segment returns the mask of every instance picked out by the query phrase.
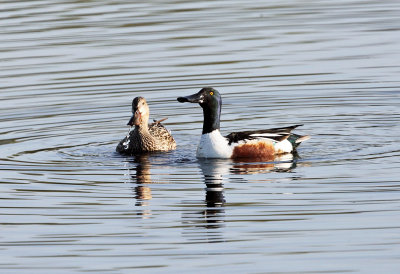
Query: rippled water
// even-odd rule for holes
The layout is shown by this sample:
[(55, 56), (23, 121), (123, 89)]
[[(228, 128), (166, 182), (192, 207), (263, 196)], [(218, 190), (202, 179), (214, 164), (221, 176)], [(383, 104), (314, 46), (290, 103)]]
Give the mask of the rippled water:
[[(0, 272), (5, 273), (21, 272), (54, 273), (88, 272), (129, 273), (135, 270), (143, 272), (195, 272), (278, 273), (345, 272), (396, 273), (400, 267), (400, 144), (400, 66), (400, 3), (396, 1), (344, 1), (270, 1), (266, 2), (230, 1), (129, 3), (124, 1), (2, 1), (0, 12), (0, 100), (0, 211), (2, 215), (0, 229)], [(299, 157), (291, 161), (261, 162), (199, 161), (194, 156), (201, 129), (202, 115), (199, 106), (177, 103), (176, 97), (197, 92), (202, 86), (213, 86), (223, 94), (222, 129), (225, 134), (237, 130), (305, 124), (295, 132), (314, 136), (299, 147)], [(179, 146), (176, 151), (137, 158), (118, 156), (114, 147), (126, 133), (132, 98), (139, 95), (147, 98), (154, 119), (168, 118), (165, 124), (172, 132)]]

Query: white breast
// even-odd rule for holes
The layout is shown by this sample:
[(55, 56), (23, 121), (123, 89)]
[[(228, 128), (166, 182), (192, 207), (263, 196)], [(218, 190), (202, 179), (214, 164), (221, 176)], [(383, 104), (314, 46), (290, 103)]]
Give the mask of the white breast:
[(202, 134), (199, 145), (197, 149), (197, 158), (230, 158), (232, 154), (232, 148), (228, 144), (228, 140), (222, 136), (219, 130), (215, 130), (210, 133)]

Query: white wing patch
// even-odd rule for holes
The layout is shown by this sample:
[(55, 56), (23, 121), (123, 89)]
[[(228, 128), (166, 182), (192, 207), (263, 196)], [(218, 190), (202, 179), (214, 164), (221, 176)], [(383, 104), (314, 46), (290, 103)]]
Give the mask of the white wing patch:
[(248, 136), (255, 137), (275, 137), (282, 136), (282, 134), (276, 133), (255, 133), (257, 134), (252, 134)]

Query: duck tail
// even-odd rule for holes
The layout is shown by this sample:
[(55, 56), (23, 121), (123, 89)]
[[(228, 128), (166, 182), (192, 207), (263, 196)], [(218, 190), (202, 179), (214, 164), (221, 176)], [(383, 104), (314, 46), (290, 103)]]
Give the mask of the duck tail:
[(153, 123), (149, 126), (157, 125), (160, 124), (161, 126), (161, 122), (162, 122), (168, 119), (169, 118), (162, 118), (164, 119), (157, 120), (153, 119)]
[(288, 138), (288, 142), (289, 140), (291, 144), (292, 144), (294, 148), (297, 148), (300, 144), (302, 142), (307, 140), (311, 138), (311, 136), (309, 135), (303, 135), (303, 136), (295, 134), (291, 134)]

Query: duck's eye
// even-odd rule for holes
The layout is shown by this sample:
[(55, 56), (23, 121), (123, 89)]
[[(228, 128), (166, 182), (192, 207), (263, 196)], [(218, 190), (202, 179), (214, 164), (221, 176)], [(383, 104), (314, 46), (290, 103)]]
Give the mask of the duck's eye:
[(214, 93), (211, 91), (209, 94), (212, 96)]

